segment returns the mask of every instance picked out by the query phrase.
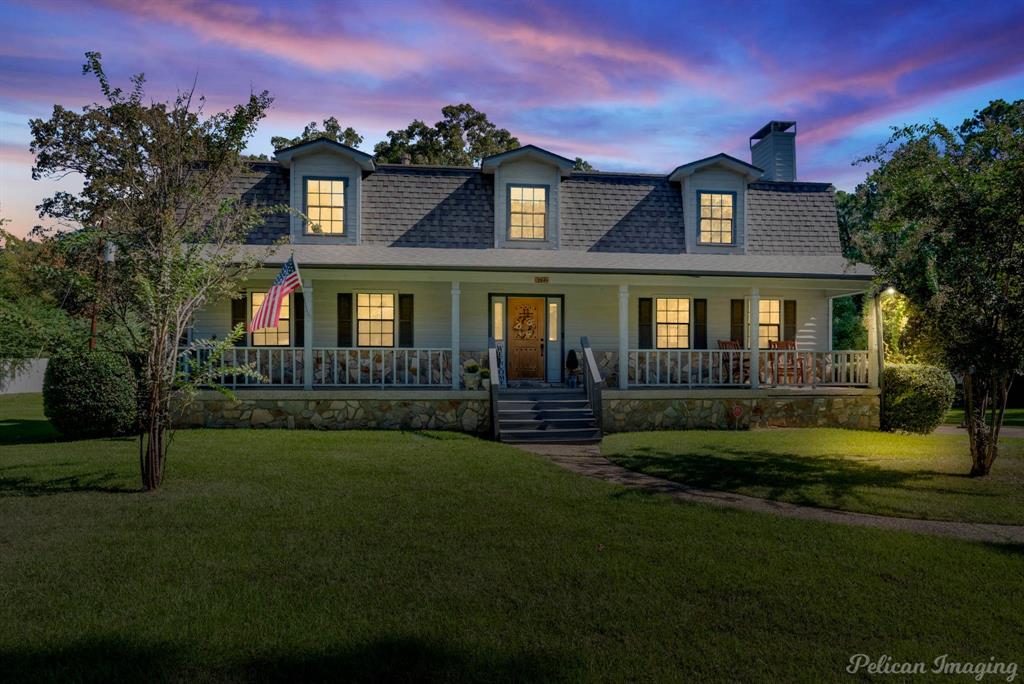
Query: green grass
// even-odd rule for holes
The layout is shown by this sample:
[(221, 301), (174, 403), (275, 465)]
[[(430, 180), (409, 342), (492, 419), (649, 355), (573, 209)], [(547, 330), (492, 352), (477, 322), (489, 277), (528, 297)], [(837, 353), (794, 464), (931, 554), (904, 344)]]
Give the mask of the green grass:
[[(1010, 427), (1024, 427), (1024, 408), (1008, 408), (1004, 415), (1003, 425)], [(956, 425), (962, 424), (964, 417), (964, 409), (953, 409), (948, 411), (943, 421), (945, 424)]]
[(1024, 524), (1024, 440), (1002, 438), (1000, 454), (988, 478), (969, 478), (970, 456), (966, 435), (912, 435), (830, 429), (794, 429), (732, 432), (722, 431), (651, 432), (610, 435), (602, 445), (608, 457), (626, 467), (692, 485), (800, 504), (885, 515), (946, 520)]
[(369, 679), (524, 680), (845, 681), (848, 658), (857, 652), (930, 662), (937, 654), (1020, 661), (1024, 618), (1023, 549), (817, 523), (680, 503), (576, 476), (525, 452), (464, 436), (431, 433), (195, 430), (177, 434), (164, 488), (154, 493), (139, 493), (136, 444), (130, 440), (54, 442), (39, 417), (37, 398), (0, 399), (0, 679), (27, 681)]

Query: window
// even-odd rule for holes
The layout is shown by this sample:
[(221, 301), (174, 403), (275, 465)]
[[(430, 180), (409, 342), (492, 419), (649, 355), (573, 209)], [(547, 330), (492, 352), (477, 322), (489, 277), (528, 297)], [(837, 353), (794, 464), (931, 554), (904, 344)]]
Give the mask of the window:
[[(266, 328), (251, 332), (251, 346), (288, 346), (290, 342), (290, 306), (291, 296), (289, 295), (282, 300), (277, 328)], [(255, 317), (266, 296), (267, 292), (252, 292), (250, 306), (250, 321)]]
[(305, 212), (308, 218), (306, 229), (306, 234), (345, 235), (345, 179), (341, 178), (305, 178)]
[(558, 303), (553, 301), (548, 303), (548, 341), (554, 342), (558, 342)]
[(357, 345), (363, 347), (394, 347), (395, 295), (391, 293), (358, 293), (357, 298)]
[(495, 300), (493, 303), (493, 337), (496, 342), (504, 339), (504, 300)]
[(759, 348), (766, 350), (769, 346), (769, 342), (781, 340), (782, 314), (782, 302), (778, 299), (760, 299), (759, 304)]
[(684, 349), (689, 347), (690, 300), (686, 298), (656, 298), (656, 349)]
[(547, 188), (516, 185), (509, 185), (509, 238), (513, 240), (543, 240), (546, 236), (547, 201)]
[(735, 193), (725, 193), (698, 192), (699, 208), (699, 233), (698, 242), (702, 244), (732, 244), (734, 240), (734, 211)]

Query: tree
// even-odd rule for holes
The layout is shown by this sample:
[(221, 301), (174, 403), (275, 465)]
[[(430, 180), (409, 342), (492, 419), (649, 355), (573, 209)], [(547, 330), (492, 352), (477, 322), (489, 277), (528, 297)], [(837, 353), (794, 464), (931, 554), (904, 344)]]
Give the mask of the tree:
[(442, 108), (442, 119), (432, 127), (419, 120), (414, 120), (405, 129), (388, 131), (386, 138), (375, 146), (374, 151), (377, 161), (388, 163), (430, 164), (448, 166), (470, 166), (479, 164), (483, 158), (517, 148), (521, 143), (506, 129), (499, 129), (488, 119), (487, 115), (467, 104), (449, 105)]
[[(229, 199), (228, 184), (246, 165), (240, 154), (273, 100), (265, 90), (229, 111), (205, 115), (202, 98), (189, 89), (170, 102), (143, 103), (144, 76), (134, 75), (130, 94), (112, 86), (103, 70), (100, 54), (90, 52), (82, 73), (96, 76), (104, 101), (84, 107), (80, 113), (55, 105), (50, 119), (31, 119), (32, 151), (36, 156), (33, 178), (79, 173), (85, 180), (80, 194), (58, 193), (41, 204), (41, 214), (78, 224), (102, 244), (116, 246), (116, 262), (102, 272), (104, 283), (93, 286), (102, 305), (109, 306), (110, 293), (119, 292), (127, 307), (121, 324), (141, 359), (140, 381), (144, 412), (139, 454), (144, 487), (155, 490), (162, 480), (172, 424), (172, 410), (186, 400), (194, 388), (179, 371), (179, 343), (193, 314), (206, 303), (236, 295), (239, 279), (258, 265), (259, 254), (242, 255), (239, 248), (246, 235), (272, 211), (287, 211), (281, 207), (256, 207)], [(194, 370), (192, 380), (205, 377)]]
[(988, 475), (998, 453), (998, 439), (1011, 383), (1024, 367), (1024, 99), (1011, 103), (997, 99), (953, 129), (936, 121), (895, 129), (890, 139), (864, 160), (878, 164), (864, 186), (870, 217), (855, 235), (855, 245), (876, 271), (878, 283), (892, 285), (920, 312), (922, 332), (950, 369), (963, 375), (967, 425), (972, 459), (971, 476)]
[(302, 134), (293, 138), (278, 136), (272, 137), (271, 142), (274, 149), (279, 150), (311, 140), (325, 139), (341, 143), (356, 148), (363, 142), (364, 138), (352, 126), (342, 129), (338, 119), (332, 116), (323, 121), (324, 130), (320, 130), (315, 121), (309, 123), (303, 130)]
[(586, 160), (580, 157), (577, 157), (574, 159), (573, 170), (578, 171), (595, 171), (596, 169)]

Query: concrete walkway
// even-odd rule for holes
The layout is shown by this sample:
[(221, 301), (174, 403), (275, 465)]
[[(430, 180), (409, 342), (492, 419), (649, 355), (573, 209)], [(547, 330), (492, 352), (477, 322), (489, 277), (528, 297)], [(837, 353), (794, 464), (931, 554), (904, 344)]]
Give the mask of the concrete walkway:
[(522, 444), (518, 446), (524, 450), (544, 456), (552, 462), (575, 473), (651, 493), (666, 494), (678, 500), (777, 515), (799, 519), (936, 535), (973, 541), (1008, 544), (1024, 544), (1024, 525), (1007, 525), (926, 520), (875, 515), (820, 508), (770, 500), (734, 493), (697, 488), (630, 470), (613, 463), (600, 454), (600, 448), (595, 445), (542, 445)]
[[(1003, 425), (1000, 429), (1000, 439), (1005, 438), (1024, 438), (1024, 427)], [(967, 436), (967, 432), (965, 428), (952, 425), (944, 424), (935, 429), (935, 434), (947, 434)]]

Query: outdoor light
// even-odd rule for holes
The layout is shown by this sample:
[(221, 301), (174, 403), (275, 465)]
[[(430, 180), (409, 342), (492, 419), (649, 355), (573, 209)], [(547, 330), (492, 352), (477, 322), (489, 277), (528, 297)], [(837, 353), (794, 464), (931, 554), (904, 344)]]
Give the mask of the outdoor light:
[(887, 295), (894, 295), (896, 292), (895, 288), (891, 286), (890, 286), (885, 289), (884, 293)]

